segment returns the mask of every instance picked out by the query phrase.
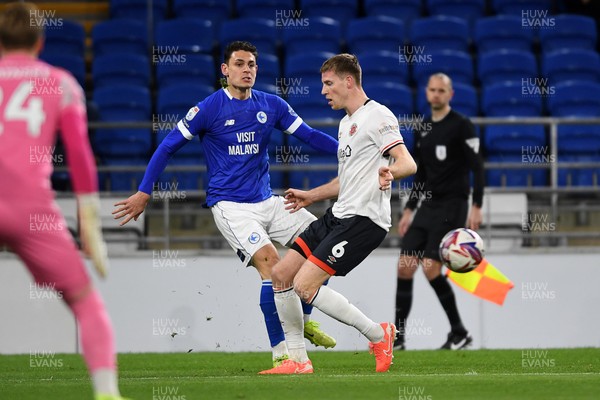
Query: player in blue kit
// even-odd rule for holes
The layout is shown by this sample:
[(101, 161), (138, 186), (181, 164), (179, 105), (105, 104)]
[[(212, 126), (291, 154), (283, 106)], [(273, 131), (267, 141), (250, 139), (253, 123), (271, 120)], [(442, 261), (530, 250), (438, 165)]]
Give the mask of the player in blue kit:
[[(153, 185), (173, 154), (195, 136), (199, 136), (205, 151), (208, 174), (208, 183), (206, 204), (212, 211), (216, 225), (245, 266), (252, 264), (258, 271), (263, 281), (260, 302), (273, 352), (273, 362), (276, 366), (288, 357), (288, 349), (275, 304), (271, 281), (271, 269), (279, 260), (278, 253), (271, 240), (286, 246), (291, 245), (299, 234), (317, 218), (305, 209), (291, 215), (285, 208), (284, 198), (273, 194), (270, 183), (267, 147), (273, 128), (294, 136), (316, 149), (332, 155), (337, 154), (337, 141), (326, 134), (308, 126), (282, 98), (253, 89), (257, 72), (257, 49), (248, 42), (237, 41), (229, 44), (225, 51), (221, 72), (226, 77), (227, 87), (217, 91), (190, 109), (186, 115), (159, 145), (149, 163), (138, 192), (127, 199), (115, 204), (118, 208), (113, 211), (116, 220), (122, 218), (121, 226), (141, 215), (149, 201)], [(320, 330), (317, 323), (308, 319), (313, 307), (305, 305), (305, 335), (313, 344), (328, 347), (336, 346), (335, 340)]]

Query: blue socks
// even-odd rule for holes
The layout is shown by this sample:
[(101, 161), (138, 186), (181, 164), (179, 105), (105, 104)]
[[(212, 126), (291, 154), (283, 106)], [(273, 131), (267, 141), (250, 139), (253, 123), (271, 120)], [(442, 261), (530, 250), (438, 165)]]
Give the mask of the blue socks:
[(263, 280), (260, 295), (260, 306), (263, 313), (268, 334), (271, 345), (273, 347), (285, 340), (285, 338), (283, 330), (277, 311), (274, 298), (274, 294), (271, 280)]

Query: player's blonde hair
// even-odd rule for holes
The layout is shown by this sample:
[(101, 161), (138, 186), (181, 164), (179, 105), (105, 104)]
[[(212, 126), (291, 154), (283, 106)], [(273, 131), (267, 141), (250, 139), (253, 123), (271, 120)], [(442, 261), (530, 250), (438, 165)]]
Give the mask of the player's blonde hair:
[(320, 69), (321, 73), (329, 71), (332, 71), (342, 79), (348, 74), (352, 76), (358, 87), (361, 87), (362, 83), (362, 71), (357, 58), (354, 54), (343, 53), (333, 56), (324, 62)]
[(14, 2), (6, 5), (0, 14), (0, 46), (5, 50), (18, 50), (22, 49), (26, 50), (34, 48), (39, 39), (44, 36), (44, 25), (39, 13), (39, 9), (33, 3), (25, 2)]

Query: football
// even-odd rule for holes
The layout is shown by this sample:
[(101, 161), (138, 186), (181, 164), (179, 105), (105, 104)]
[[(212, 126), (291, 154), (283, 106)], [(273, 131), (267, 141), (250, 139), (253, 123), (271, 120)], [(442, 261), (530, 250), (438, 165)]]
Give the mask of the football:
[(461, 273), (465, 273), (471, 271), (477, 267), (484, 257), (485, 251), (483, 241), (479, 235), (475, 231), (465, 228), (459, 228), (451, 231), (446, 234), (441, 241), (439, 248), (439, 252), (442, 263), (448, 268), (453, 271)]

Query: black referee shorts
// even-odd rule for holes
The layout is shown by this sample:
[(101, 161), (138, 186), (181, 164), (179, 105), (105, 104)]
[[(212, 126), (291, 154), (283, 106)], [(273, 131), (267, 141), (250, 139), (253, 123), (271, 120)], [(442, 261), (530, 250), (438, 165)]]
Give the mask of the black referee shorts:
[(468, 208), (468, 200), (460, 198), (455, 198), (441, 201), (423, 201), (417, 212), (413, 221), (402, 241), (401, 250), (401, 254), (419, 257), (420, 258), (429, 258), (440, 261), (439, 252), (439, 245), (445, 234), (454, 229), (458, 228), (465, 227), (466, 223)]
[(310, 224), (304, 232), (300, 234), (291, 247), (332, 276), (345, 276), (368, 256), (372, 251), (378, 247), (386, 236), (387, 232), (367, 217), (361, 216), (339, 219), (334, 216), (330, 207), (325, 215)]

